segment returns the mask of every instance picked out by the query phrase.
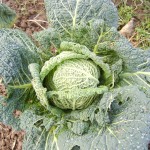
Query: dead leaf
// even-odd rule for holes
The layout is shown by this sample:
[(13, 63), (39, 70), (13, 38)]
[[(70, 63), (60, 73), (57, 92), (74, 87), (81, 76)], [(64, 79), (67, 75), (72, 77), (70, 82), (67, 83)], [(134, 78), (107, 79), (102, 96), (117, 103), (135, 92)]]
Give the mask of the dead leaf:
[(133, 34), (135, 30), (136, 24), (138, 20), (137, 18), (131, 18), (131, 20), (124, 26), (122, 28), (119, 32), (121, 32), (119, 33), (129, 39)]

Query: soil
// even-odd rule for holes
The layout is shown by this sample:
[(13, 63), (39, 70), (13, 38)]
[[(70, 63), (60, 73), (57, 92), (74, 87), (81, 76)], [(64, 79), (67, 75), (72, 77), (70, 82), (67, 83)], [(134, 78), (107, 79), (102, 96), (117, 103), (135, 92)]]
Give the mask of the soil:
[(14, 24), (14, 28), (18, 28), (24, 31), (29, 35), (30, 35), (35, 32), (42, 30), (48, 26), (48, 22), (47, 22), (45, 13), (44, 0), (11, 0), (3, 0), (3, 3), (7, 4), (9, 7), (16, 11), (17, 15), (17, 21), (15, 25)]
[[(14, 26), (14, 28), (16, 28), (20, 29), (24, 31), (25, 31), (30, 37), (32, 33), (43, 30), (45, 28), (47, 28), (48, 24), (48, 23), (46, 19), (44, 4), (44, 0), (2, 0), (2, 2), (6, 4), (10, 7), (15, 10), (18, 16), (17, 20), (18, 20)], [(21, 150), (22, 148), (22, 143), (25, 132), (23, 131), (15, 131), (9, 126), (3, 125), (5, 124), (0, 123), (0, 150)], [(4, 95), (5, 97), (7, 94), (4, 85), (0, 84), (0, 95)], [(144, 13), (142, 9), (138, 9), (136, 13), (141, 15), (136, 16), (140, 19), (142, 19)], [(14, 114), (17, 118), (21, 113), (19, 110), (15, 110), (14, 113)], [(118, 5), (119, 7), (119, 3), (122, 1), (120, 0), (114, 0), (117, 7)], [(128, 0), (128, 5), (133, 5), (133, 1), (132, 0)], [(150, 144), (148, 149), (150, 150)]]
[(13, 129), (9, 126), (3, 125), (5, 124), (0, 123), (0, 150), (22, 150), (22, 143), (25, 132), (23, 131), (17, 131), (11, 130)]

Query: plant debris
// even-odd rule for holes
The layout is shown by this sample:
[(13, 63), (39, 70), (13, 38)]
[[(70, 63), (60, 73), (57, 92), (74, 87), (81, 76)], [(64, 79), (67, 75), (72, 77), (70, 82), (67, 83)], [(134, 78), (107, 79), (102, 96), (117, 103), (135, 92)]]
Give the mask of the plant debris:
[(7, 94), (5, 86), (2, 82), (2, 78), (0, 78), (0, 95), (6, 96)]
[(135, 30), (136, 24), (138, 20), (139, 19), (132, 17), (134, 18), (130, 18), (132, 19), (124, 26), (122, 28), (120, 31), (120, 35), (121, 34), (127, 38), (129, 39), (132, 35), (133, 37), (133, 34)]

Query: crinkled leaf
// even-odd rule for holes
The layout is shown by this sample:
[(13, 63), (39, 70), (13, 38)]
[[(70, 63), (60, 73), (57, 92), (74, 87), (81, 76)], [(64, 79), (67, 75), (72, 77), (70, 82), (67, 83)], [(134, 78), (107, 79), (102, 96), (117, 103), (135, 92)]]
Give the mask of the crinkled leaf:
[(111, 0), (96, 0), (98, 1), (90, 0), (85, 1), (81, 0), (54, 0), (48, 1), (50, 0), (45, 0), (46, 11), (49, 22), (52, 22), (53, 26), (57, 28), (58, 30), (62, 30), (62, 29), (66, 32), (68, 32), (68, 27), (72, 26), (73, 27), (83, 22), (88, 22), (94, 19), (101, 19), (105, 20), (108, 25), (111, 26), (117, 27), (118, 22), (118, 18), (117, 11), (114, 5)]
[(54, 28), (49, 28), (42, 31), (38, 32), (37, 32), (33, 34), (34, 39), (38, 42), (39, 47), (39, 51), (38, 51), (43, 59), (44, 61), (49, 59), (52, 55), (52, 52), (55, 52), (58, 47), (58, 46), (60, 43), (60, 35), (56, 32)]
[(36, 46), (32, 43), (32, 41), (28, 38), (26, 34), (18, 30), (6, 29), (1, 29), (0, 32), (0, 58), (1, 56), (0, 65), (1, 63), (0, 70), (0, 75), (5, 84), (17, 85), (24, 84), (28, 82), (30, 83), (30, 78), (29, 74), (28, 65), (33, 62), (39, 62), (39, 58), (36, 52), (37, 50)]
[(7, 98), (0, 99), (0, 122), (3, 122), (5, 124), (10, 125), (17, 130), (21, 128), (20, 127), (19, 117), (15, 116), (15, 110), (19, 110), (20, 111), (21, 109), (21, 112), (24, 108), (25, 102), (21, 94), (22, 93), (23, 95), (23, 92), (21, 91), (15, 91), (11, 96), (10, 98), (6, 99)]
[(43, 132), (37, 128), (36, 129), (35, 127), (31, 129), (30, 132), (26, 132), (26, 136), (24, 138), (22, 148), (24, 150), (32, 150), (30, 149), (34, 150), (38, 150), (36, 149), (40, 150), (44, 150), (44, 149), (46, 142), (46, 138), (44, 130)]
[(66, 50), (71, 51), (72, 51), (76, 53), (81, 54), (84, 56), (85, 56), (90, 59), (94, 61), (93, 62), (99, 66), (104, 71), (105, 77), (103, 78), (107, 78), (106, 79), (111, 76), (111, 71), (108, 65), (109, 64), (105, 64), (102, 59), (101, 57), (98, 57), (87, 48), (86, 46), (71, 42), (67, 42), (65, 41), (61, 43), (60, 47), (62, 51), (68, 51)]
[(44, 107), (48, 107), (49, 103), (48, 105), (48, 101), (46, 93), (47, 89), (43, 87), (40, 77), (40, 67), (37, 63), (33, 63), (29, 65), (29, 69), (31, 73), (32, 77), (33, 78), (31, 82), (34, 89), (36, 93), (37, 97), (40, 101), (41, 103)]
[(45, 146), (45, 144), (46, 138), (44, 130), (42, 133), (42, 129), (38, 128), (39, 127), (34, 126), (35, 123), (39, 121), (43, 118), (43, 116), (39, 116), (34, 114), (32, 111), (28, 110), (23, 113), (23, 114), (20, 118), (21, 125), (20, 125), (22, 129), (26, 131), (26, 132), (23, 143), (23, 149), (26, 150), (31, 150), (31, 149), (33, 150), (38, 149), (42, 150)]
[[(15, 110), (20, 110), (20, 111), (24, 110), (25, 106), (25, 101), (30, 100), (28, 99), (32, 94), (32, 97), (34, 97), (31, 87), (31, 82), (30, 84), (31, 77), (28, 69), (28, 65), (32, 62), (39, 62), (39, 58), (36, 52), (37, 48), (27, 36), (27, 35), (22, 32), (18, 30), (6, 29), (1, 29), (0, 32), (0, 58), (1, 56), (0, 63), (0, 76), (6, 87), (7, 91), (8, 91), (7, 96), (4, 101), (0, 101), (0, 105), (1, 109), (0, 108), (1, 113), (0, 120), (1, 121), (6, 124), (10, 124), (16, 126), (17, 129), (19, 123), (18, 118), (15, 118), (14, 113)], [(6, 105), (1, 104), (6, 102)]]
[[(88, 117), (81, 118), (75, 121), (71, 120), (74, 118), (67, 119), (68, 125), (61, 129), (61, 124), (59, 124), (57, 119), (57, 124), (53, 124), (48, 132), (44, 129), (39, 132), (40, 128), (35, 128), (35, 122), (42, 118), (40, 116), (36, 116), (28, 115), (24, 114), (25, 119), (21, 121), (28, 120), (31, 124), (34, 124), (32, 130), (36, 129), (39, 133), (30, 131), (26, 138), (30, 135), (29, 139), (24, 141), (24, 143), (27, 147), (24, 147), (25, 150), (28, 149), (27, 142), (30, 145), (36, 145), (36, 147), (40, 147), (43, 149), (53, 149), (51, 150), (59, 149), (64, 150), (69, 149), (70, 150), (77, 148), (78, 150), (83, 149), (81, 150), (111, 149), (113, 150), (118, 149), (126, 149), (124, 150), (133, 149), (139, 150), (143, 149), (147, 149), (150, 136), (150, 101), (143, 92), (139, 91), (138, 87), (126, 86), (126, 87), (113, 90), (112, 92), (105, 93), (102, 98), (100, 102), (98, 101), (94, 104), (93, 111), (91, 111)], [(105, 118), (106, 111), (109, 116), (110, 122), (104, 122), (99, 126), (98, 123), (101, 117), (101, 112), (105, 112), (103, 114), (103, 119)], [(95, 121), (88, 124), (90, 120), (90, 114), (94, 116)], [(81, 111), (73, 111), (75, 118), (75, 112), (79, 112), (81, 115)], [(55, 127), (60, 125), (59, 129)], [(76, 116), (76, 120), (77, 119), (80, 115)], [(42, 138), (46, 139), (44, 142)], [(36, 142), (32, 142), (36, 139)], [(102, 111), (97, 110), (102, 110)]]
[(21, 123), (20, 126), (22, 129), (27, 131), (28, 132), (31, 130), (34, 124), (44, 118), (42, 117), (44, 116), (39, 116), (34, 114), (34, 112), (30, 110), (27, 110), (21, 115), (20, 120)]
[(60, 44), (60, 39), (59, 35), (56, 30), (57, 29), (51, 28), (49, 26), (49, 28), (39, 32), (34, 33), (33, 36), (35, 39), (39, 44), (42, 48), (42, 49), (46, 51), (49, 50), (51, 46), (57, 47), (58, 44)]
[(16, 19), (16, 15), (15, 11), (14, 11), (11, 9), (6, 5), (2, 3), (0, 5), (0, 28), (7, 28), (13, 26), (13, 24), (14, 24)]
[(87, 132), (88, 132), (89, 127), (89, 123), (87, 122), (82, 121), (78, 120), (77, 121), (69, 122), (67, 122), (67, 126), (69, 130), (78, 135), (82, 135), (86, 133)]
[[(81, 109), (85, 108), (90, 105), (93, 101), (93, 99), (91, 98), (97, 97), (95, 96), (100, 95), (106, 92), (107, 90), (108, 92), (108, 88), (105, 86), (101, 86), (96, 88), (78, 89), (74, 90), (75, 89), (70, 90), (56, 91), (51, 91), (47, 92), (47, 95), (49, 99), (51, 98), (55, 99), (53, 101), (54, 104), (60, 108), (65, 109), (70, 109), (74, 110), (77, 109)], [(72, 101), (70, 100), (74, 99), (76, 104), (72, 105)], [(71, 98), (67, 98), (70, 96), (71, 94)], [(89, 98), (91, 99), (89, 99), (87, 103), (87, 100)], [(63, 103), (60, 102), (62, 101)], [(58, 99), (60, 100), (57, 100)]]
[[(104, 20), (100, 19), (94, 19), (90, 22), (84, 22), (78, 25), (77, 25), (73, 28), (68, 28), (69, 33), (65, 32), (61, 33), (61, 40), (62, 42), (65, 41), (78, 43), (82, 45), (84, 45), (90, 49), (91, 51), (95, 51), (95, 49), (100, 40), (104, 37), (103, 36), (109, 35), (109, 31), (110, 27), (107, 27)], [(105, 33), (102, 31), (106, 31), (106, 33)], [(105, 29), (108, 28), (107, 30)], [(104, 33), (104, 35), (102, 34)]]
[(81, 59), (87, 59), (87, 56), (81, 55), (83, 54), (78, 54), (74, 52), (69, 52), (71, 51), (67, 52), (69, 51), (65, 51), (61, 53), (55, 57), (50, 58), (48, 61), (47, 60), (41, 70), (40, 75), (41, 80), (43, 81), (46, 76), (47, 76), (49, 72), (53, 70), (56, 66), (66, 60), (78, 58), (79, 59), (83, 58)]
[[(115, 52), (114, 56), (115, 55), (117, 55), (121, 60), (122, 58), (123, 63), (123, 67), (124, 71), (128, 71), (132, 72), (137, 71), (141, 68), (149, 68), (150, 64), (149, 57), (150, 59), (150, 52), (149, 50), (145, 51), (141, 49), (137, 48), (134, 48), (128, 40), (119, 34), (115, 28), (111, 28), (110, 30), (109, 28), (109, 32), (107, 31), (103, 31), (103, 38), (99, 41), (98, 46), (97, 53), (101, 53), (100, 54), (105, 52), (106, 53), (110, 51), (111, 50)], [(108, 33), (107, 32), (109, 33), (109, 35), (104, 33)]]
[[(111, 28), (110, 30), (109, 28), (109, 36), (106, 34), (104, 33), (107, 33), (107, 29), (106, 32), (104, 29), (103, 38), (99, 41), (98, 45), (98, 49), (97, 47), (96, 54), (97, 52), (99, 56), (100, 55), (104, 56), (104, 62), (109, 63), (109, 60), (112, 60), (112, 58), (119, 58), (122, 62), (122, 63), (119, 70), (119, 68), (114, 69), (120, 74), (122, 69), (122, 73), (120, 76), (121, 86), (128, 85), (135, 85), (139, 87), (150, 97), (150, 54), (150, 50), (143, 50), (138, 48), (134, 48), (129, 41), (122, 36), (117, 32), (115, 28)], [(119, 67), (119, 63), (115, 66)]]
[(131, 73), (129, 72), (125, 73), (127, 72), (120, 74), (122, 75), (120, 75), (122, 79), (120, 84), (122, 85), (120, 86), (125, 85), (136, 85), (138, 87), (150, 98), (150, 71), (146, 70), (147, 71), (139, 71)]
[(79, 147), (79, 149), (85, 150), (90, 149), (88, 150), (105, 149), (113, 149), (111, 150), (120, 149), (126, 149), (124, 150), (133, 149), (147, 149), (149, 140), (150, 138), (150, 102), (148, 98), (146, 97), (144, 93), (139, 91), (137, 87), (128, 87), (122, 88), (115, 90), (111, 93), (106, 94), (103, 98), (107, 103), (107, 101), (108, 96), (114, 96), (114, 102), (110, 103), (109, 106), (109, 113), (112, 122), (102, 127), (95, 126), (91, 126), (89, 132), (80, 136), (78, 136), (67, 130), (62, 131), (58, 135), (50, 136), (49, 140), (49, 144), (47, 148), (48, 149), (59, 149), (63, 150), (70, 149), (77, 147)]
[[(23, 149), (26, 150), (38, 150), (36, 149), (43, 150), (45, 148), (46, 142), (46, 137), (48, 132), (45, 132), (48, 130), (49, 132), (49, 130), (52, 126), (54, 122), (54, 119), (52, 118), (47, 118), (44, 116), (36, 115), (35, 110), (31, 109), (30, 109), (26, 111), (21, 115), (20, 120), (21, 124), (20, 125), (21, 128), (26, 131), (26, 132), (23, 143)], [(43, 128), (41, 127), (45, 127), (45, 129)]]

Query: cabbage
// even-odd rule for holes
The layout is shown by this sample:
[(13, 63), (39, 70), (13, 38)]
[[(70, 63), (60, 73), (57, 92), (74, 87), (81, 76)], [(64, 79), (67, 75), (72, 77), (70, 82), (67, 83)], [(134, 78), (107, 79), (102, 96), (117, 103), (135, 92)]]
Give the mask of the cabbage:
[[(48, 74), (48, 75), (51, 80), (46, 82), (48, 83), (46, 84), (50, 84), (51, 89), (54, 90), (64, 92), (63, 96), (61, 95), (58, 99), (57, 95), (53, 96), (53, 103), (60, 108), (65, 109), (73, 109), (73, 110), (77, 109), (81, 109), (85, 108), (91, 104), (91, 103), (94, 99), (96, 95), (94, 92), (91, 96), (84, 95), (79, 92), (83, 89), (92, 88), (97, 88), (97, 87), (99, 83), (100, 72), (98, 67), (93, 62), (89, 60), (79, 59), (70, 59), (72, 60), (67, 60), (62, 63), (59, 65), (58, 65), (53, 74), (53, 77), (51, 73)], [(77, 90), (78, 92), (78, 94), (73, 94), (73, 92), (71, 94), (71, 91), (75, 91)]]
[[(93, 87), (94, 88), (95, 86), (96, 88), (99, 83), (100, 72), (98, 67), (93, 62), (89, 60), (79, 59), (74, 59), (70, 60), (67, 60), (63, 62), (63, 63), (58, 66), (57, 67), (53, 75), (52, 80), (52, 81), (54, 85), (54, 89), (52, 90), (63, 90), (79, 88), (82, 89)], [(51, 73), (49, 76), (51, 77)]]
[[(108, 66), (102, 61), (100, 57), (98, 57), (91, 52), (85, 47), (81, 45), (75, 43), (67, 42), (62, 42), (62, 46), (61, 47), (62, 49), (68, 45), (72, 45), (72, 49), (69, 51), (64, 51), (62, 52), (58, 55), (50, 58), (49, 60), (45, 62), (44, 66), (42, 67), (40, 75), (45, 84), (46, 88), (43, 87), (43, 92), (42, 94), (40, 90), (38, 90), (42, 88), (42, 86), (40, 82), (40, 78), (36, 83), (35, 79), (36, 81), (37, 76), (33, 76), (36, 71), (34, 68), (35, 64), (30, 64), (29, 67), (31, 73), (33, 77), (33, 81), (32, 83), (38, 96), (42, 103), (46, 98), (48, 102), (48, 100), (47, 95), (49, 97), (49, 101), (56, 106), (62, 109), (71, 109), (73, 110), (78, 109), (82, 109), (87, 107), (94, 101), (97, 96), (97, 95), (101, 94), (109, 89), (105, 86), (99, 86), (100, 82), (100, 67), (103, 67), (104, 70), (102, 72), (108, 71), (109, 72), (110, 71)], [(40, 84), (41, 88), (36, 87)], [(76, 52), (76, 47), (78, 47), (78, 49)], [(102, 77), (102, 80), (104, 80), (104, 77)], [(99, 62), (96, 61), (99, 60)]]
[[(27, 35), (18, 30), (10, 29), (0, 29), (0, 82), (5, 85), (7, 92), (7, 97), (0, 95), (0, 121), (6, 124), (10, 124), (15, 128), (25, 130), (26, 132), (23, 144), (23, 150), (44, 150), (109, 150), (143, 150), (147, 149), (150, 136), (150, 50), (144, 51), (138, 48), (134, 48), (129, 41), (123, 37), (118, 33), (116, 28), (118, 19), (116, 9), (111, 0), (85, 0), (45, 0), (48, 19), (51, 23), (50, 27), (34, 35), (35, 40), (38, 42), (38, 48)], [(6, 25), (11, 26), (15, 18), (15, 14), (10, 15), (10, 9), (2, 9), (0, 16), (0, 28)], [(22, 111), (21, 117), (17, 118), (13, 115), (16, 110)], [(50, 50), (57, 51), (53, 55)], [(0, 9), (4, 6), (0, 4)]]

